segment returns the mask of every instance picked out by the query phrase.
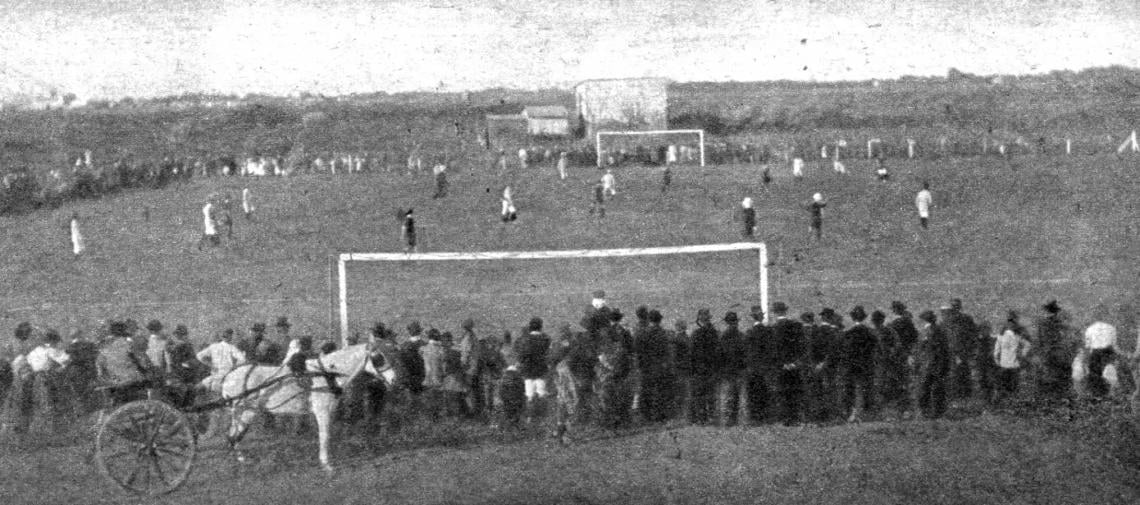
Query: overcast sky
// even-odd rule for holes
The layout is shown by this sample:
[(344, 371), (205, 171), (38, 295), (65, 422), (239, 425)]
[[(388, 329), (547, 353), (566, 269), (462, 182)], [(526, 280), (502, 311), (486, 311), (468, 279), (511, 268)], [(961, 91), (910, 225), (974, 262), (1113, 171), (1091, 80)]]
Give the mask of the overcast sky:
[(195, 92), (286, 94), (307, 91), (327, 94), (441, 89), (451, 91), (492, 87), (566, 87), (588, 78), (659, 76), (680, 80), (841, 80), (944, 74), (950, 66), (970, 73), (1034, 73), (1117, 64), (1140, 67), (1140, 9), (1135, 0), (702, 0), (68, 0), (0, 0), (0, 79), (40, 80), (87, 97), (150, 96)]

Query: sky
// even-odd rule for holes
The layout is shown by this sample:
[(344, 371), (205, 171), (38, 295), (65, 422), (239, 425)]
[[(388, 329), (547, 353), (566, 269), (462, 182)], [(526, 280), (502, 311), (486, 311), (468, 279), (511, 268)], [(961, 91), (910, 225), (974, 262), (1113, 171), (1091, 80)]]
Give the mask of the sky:
[(87, 98), (164, 96), (189, 92), (286, 95), (307, 92), (333, 95), (381, 91), (474, 90), (500, 86), (517, 88), (568, 87), (585, 79), (655, 76), (681, 81), (842, 80), (942, 75), (951, 67), (975, 74), (1021, 74), (1112, 65), (1140, 67), (1140, 44), (1130, 42), (1140, 31), (1140, 8), (1130, 0), (346, 0), (0, 0), (0, 91), (40, 86), (54, 86)]

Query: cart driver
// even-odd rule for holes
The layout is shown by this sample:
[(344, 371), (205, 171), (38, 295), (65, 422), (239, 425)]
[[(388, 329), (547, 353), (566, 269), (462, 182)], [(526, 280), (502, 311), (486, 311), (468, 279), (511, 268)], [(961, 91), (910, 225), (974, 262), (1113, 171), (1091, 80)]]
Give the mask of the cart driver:
[(151, 364), (145, 353), (136, 351), (130, 333), (129, 325), (122, 321), (111, 321), (109, 329), (110, 336), (100, 348), (96, 363), (98, 379), (104, 384), (113, 404), (116, 405), (146, 398), (148, 389), (151, 385), (150, 376)]

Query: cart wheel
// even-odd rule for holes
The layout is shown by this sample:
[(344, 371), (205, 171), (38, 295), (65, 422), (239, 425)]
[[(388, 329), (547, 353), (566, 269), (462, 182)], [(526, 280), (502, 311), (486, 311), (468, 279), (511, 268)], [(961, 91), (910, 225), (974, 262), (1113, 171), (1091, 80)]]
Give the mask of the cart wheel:
[(139, 495), (158, 495), (168, 493), (176, 489), (186, 481), (192, 469), (197, 449), (194, 432), (185, 415), (167, 403), (154, 400), (142, 400), (126, 404), (111, 412), (101, 425), (96, 439), (95, 456), (97, 465), (104, 476), (126, 490)]

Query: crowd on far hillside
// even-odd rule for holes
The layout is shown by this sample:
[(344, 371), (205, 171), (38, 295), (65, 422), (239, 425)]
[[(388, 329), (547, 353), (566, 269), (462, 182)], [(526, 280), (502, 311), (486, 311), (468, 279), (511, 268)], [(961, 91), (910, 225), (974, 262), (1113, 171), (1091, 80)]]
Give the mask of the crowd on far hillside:
[[(587, 422), (610, 428), (683, 419), (696, 425), (825, 424), (875, 419), (940, 418), (961, 401), (995, 407), (1026, 394), (1047, 401), (1102, 397), (1128, 390), (1129, 372), (1140, 372), (1140, 352), (1122, 353), (1115, 326), (1100, 320), (1078, 331), (1055, 300), (1044, 305), (1040, 317), (1028, 325), (1012, 310), (999, 325), (969, 316), (957, 299), (938, 310), (923, 310), (915, 318), (904, 303), (895, 300), (886, 311), (855, 305), (844, 314), (831, 308), (794, 314), (783, 302), (774, 303), (771, 316), (755, 305), (745, 317), (732, 311), (716, 316), (707, 308), (698, 309), (692, 322), (681, 316), (668, 328), (660, 311), (638, 306), (631, 322), (598, 291), (576, 326), (564, 322), (553, 326), (536, 316), (519, 330), (492, 335), (468, 318), (454, 331), (411, 322), (402, 334), (378, 322), (366, 339), (356, 334), (347, 344), (367, 344), (378, 367), (395, 367), (398, 379), (392, 387), (372, 376), (351, 384), (342, 401), (341, 418), (350, 421), (363, 419), (394, 426), (409, 422), (468, 421), (507, 427), (525, 425), (547, 427), (565, 438), (573, 426)], [(271, 334), (264, 323), (254, 323), (244, 337), (229, 329), (216, 333), (208, 345), (193, 346), (188, 328), (179, 324), (169, 333), (159, 320), (142, 327), (130, 320), (111, 321), (88, 334), (76, 330), (65, 341), (57, 331), (20, 323), (12, 340), (0, 347), (0, 404), (5, 425), (17, 433), (27, 433), (37, 415), (55, 429), (74, 417), (114, 403), (136, 399), (125, 386), (143, 384), (162, 390), (167, 400), (185, 406), (207, 399), (225, 375), (247, 364), (293, 369), (299, 363), (337, 349), (338, 343), (290, 333), (289, 319), (280, 317)], [(1134, 390), (1134, 409), (1140, 399), (1140, 390)]]
[[(449, 151), (431, 152), (416, 144), (390, 150), (348, 152), (342, 151), (272, 154), (259, 153), (235, 154), (150, 156), (145, 154), (96, 156), (89, 150), (70, 156), (74, 161), (50, 168), (34, 170), (19, 166), (0, 167), (0, 214), (26, 211), (42, 207), (53, 208), (68, 200), (94, 198), (132, 188), (158, 188), (192, 179), (235, 176), (266, 177), (308, 174), (341, 174), (375, 173), (416, 175), (433, 173), (433, 168), (442, 165), (458, 170), (503, 174), (509, 170), (556, 166), (563, 174), (567, 167), (617, 167), (628, 164), (657, 166), (704, 163), (710, 165), (737, 164), (784, 165), (799, 171), (805, 162), (819, 162), (826, 168), (840, 170), (845, 160), (860, 159), (910, 158), (948, 152), (962, 146), (942, 144), (918, 152), (912, 139), (896, 146), (873, 139), (864, 147), (847, 147), (847, 141), (800, 141), (775, 144), (749, 141), (708, 140), (702, 151), (694, 138), (684, 141), (643, 139), (606, 144), (599, 153), (594, 143), (569, 140), (539, 139), (526, 145), (498, 143), (488, 140), (489, 134), (479, 136), (477, 148), (461, 160)], [(1044, 148), (1018, 138), (1014, 141), (986, 144), (980, 153), (1010, 158), (1016, 153), (1045, 152)]]

